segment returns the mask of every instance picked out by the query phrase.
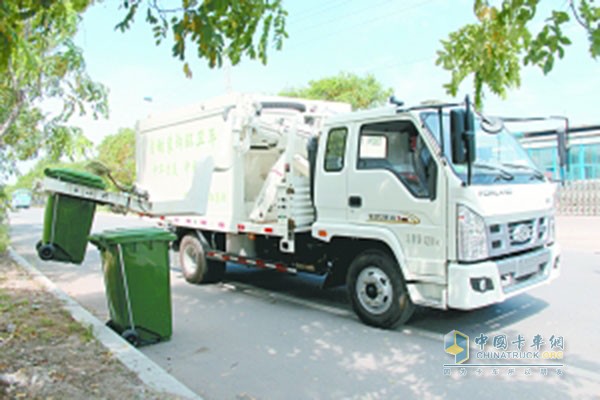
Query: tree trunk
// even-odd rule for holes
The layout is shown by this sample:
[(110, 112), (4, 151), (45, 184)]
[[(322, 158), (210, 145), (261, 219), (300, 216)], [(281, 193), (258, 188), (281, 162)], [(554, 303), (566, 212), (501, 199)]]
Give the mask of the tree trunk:
[(22, 108), (23, 104), (22, 99), (19, 99), (12, 109), (6, 120), (1, 123), (0, 128), (0, 143), (2, 143), (4, 135), (7, 133), (11, 126), (15, 121), (19, 114)]

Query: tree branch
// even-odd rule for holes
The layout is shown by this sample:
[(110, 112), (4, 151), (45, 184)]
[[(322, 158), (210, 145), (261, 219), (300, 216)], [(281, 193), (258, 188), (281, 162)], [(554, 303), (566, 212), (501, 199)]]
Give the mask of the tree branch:
[(12, 85), (14, 89), (15, 101), (11, 110), (8, 116), (0, 125), (0, 143), (2, 143), (2, 139), (8, 131), (17, 118), (22, 109), (24, 105), (24, 101), (25, 97), (24, 91), (19, 89), (19, 83), (9, 64), (8, 72), (11, 76), (12, 81)]
[(9, 115), (5, 121), (0, 125), (0, 143), (2, 143), (2, 138), (8, 131), (17, 118), (23, 107), (23, 101), (18, 101), (13, 107)]
[(583, 20), (581, 18), (577, 11), (576, 6), (575, 8), (574, 0), (569, 0), (569, 5), (576, 20), (587, 32), (591, 34), (592, 30), (588, 24)]
[(174, 8), (170, 9), (164, 8), (160, 5), (159, 5), (157, 0), (153, 0), (150, 6), (158, 12), (162, 14), (172, 13), (176, 13), (188, 11), (189, 9), (181, 7), (177, 8)]

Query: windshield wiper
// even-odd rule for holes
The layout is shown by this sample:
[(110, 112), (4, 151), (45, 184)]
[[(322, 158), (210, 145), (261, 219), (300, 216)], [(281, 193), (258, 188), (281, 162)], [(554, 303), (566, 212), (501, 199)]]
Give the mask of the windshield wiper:
[(501, 179), (509, 181), (514, 179), (514, 175), (507, 171), (495, 165), (484, 163), (474, 163), (473, 166), (475, 167), (482, 168), (495, 171), (499, 173), (497, 176), (497, 179)]
[(510, 167), (511, 168), (525, 170), (531, 173), (532, 174), (532, 178), (540, 180), (545, 180), (545, 178), (543, 174), (538, 170), (532, 167), (526, 165), (520, 164), (506, 163), (502, 163), (502, 166)]

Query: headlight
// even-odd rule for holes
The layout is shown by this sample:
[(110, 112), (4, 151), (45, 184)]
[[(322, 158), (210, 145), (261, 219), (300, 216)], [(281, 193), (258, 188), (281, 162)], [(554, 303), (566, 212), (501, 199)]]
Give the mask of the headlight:
[(457, 244), (459, 261), (474, 261), (488, 258), (489, 255), (485, 223), (482, 217), (467, 207), (462, 205), (458, 205), (457, 214)]
[(554, 216), (550, 216), (548, 220), (548, 231), (546, 240), (547, 244), (553, 244), (555, 240), (555, 218)]

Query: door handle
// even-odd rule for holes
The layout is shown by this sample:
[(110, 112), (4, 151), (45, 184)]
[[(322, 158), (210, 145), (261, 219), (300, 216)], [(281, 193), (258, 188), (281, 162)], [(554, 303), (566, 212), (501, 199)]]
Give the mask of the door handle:
[(351, 207), (356, 208), (360, 208), (362, 205), (362, 198), (359, 196), (350, 196), (348, 199), (348, 205)]

